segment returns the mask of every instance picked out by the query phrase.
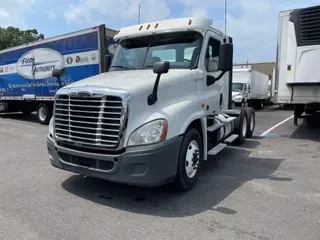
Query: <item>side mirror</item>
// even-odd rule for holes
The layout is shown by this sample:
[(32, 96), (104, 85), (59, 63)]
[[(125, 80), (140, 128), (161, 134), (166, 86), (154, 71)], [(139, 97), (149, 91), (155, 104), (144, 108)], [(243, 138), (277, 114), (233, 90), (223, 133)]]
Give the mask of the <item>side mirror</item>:
[(61, 81), (60, 77), (66, 76), (65, 75), (65, 68), (54, 68), (52, 72), (52, 76), (57, 78), (59, 86), (59, 87), (63, 87), (62, 81)]
[(219, 70), (222, 71), (231, 71), (233, 67), (233, 44), (229, 43), (224, 43), (220, 45), (219, 62)]
[(65, 68), (54, 68), (52, 72), (52, 76), (58, 78), (65, 76)]
[(170, 67), (170, 63), (167, 61), (163, 61), (165, 62), (158, 62), (154, 63), (153, 68), (153, 72), (156, 74), (163, 74), (168, 73)]
[(165, 62), (158, 62), (154, 63), (153, 67), (153, 71), (156, 75), (157, 74), (156, 80), (154, 85), (152, 93), (149, 95), (147, 101), (148, 101), (148, 105), (152, 105), (156, 103), (158, 99), (157, 96), (158, 87), (161, 75), (162, 74), (168, 73), (170, 67), (170, 63), (167, 61), (163, 61)]
[(104, 63), (105, 71), (107, 72), (109, 70), (112, 60), (112, 56), (110, 55), (105, 55), (104, 60), (105, 62)]

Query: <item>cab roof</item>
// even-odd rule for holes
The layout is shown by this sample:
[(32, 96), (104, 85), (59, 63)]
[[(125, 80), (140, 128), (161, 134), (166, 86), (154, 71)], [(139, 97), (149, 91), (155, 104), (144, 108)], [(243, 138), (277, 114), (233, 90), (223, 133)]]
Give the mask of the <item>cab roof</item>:
[(118, 31), (114, 37), (114, 40), (117, 41), (121, 39), (136, 37), (152, 35), (153, 34), (169, 32), (185, 31), (192, 30), (200, 31), (204, 31), (210, 28), (222, 36), (222, 32), (212, 28), (213, 20), (209, 18), (205, 17), (191, 17), (189, 18), (180, 18), (153, 22), (140, 24), (126, 27), (122, 28)]

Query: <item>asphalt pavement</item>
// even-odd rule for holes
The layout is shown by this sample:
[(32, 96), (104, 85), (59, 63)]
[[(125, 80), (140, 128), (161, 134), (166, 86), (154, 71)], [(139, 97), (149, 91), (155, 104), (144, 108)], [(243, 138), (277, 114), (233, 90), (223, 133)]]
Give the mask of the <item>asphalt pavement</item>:
[(194, 189), (186, 193), (172, 192), (168, 187), (152, 188), (138, 188), (80, 176), (53, 168), (49, 163), (46, 146), (47, 127), (36, 123), (35, 115), (25, 116), (18, 114), (0, 114), (0, 160), (2, 172), (0, 176), (0, 239), (10, 240), (23, 239), (41, 240), (82, 239), (209, 239), (265, 240), (286, 239), (316, 240), (320, 238), (320, 128), (317, 124), (318, 119), (300, 120), (298, 128), (293, 125), (293, 119), (288, 120), (262, 137), (266, 131), (292, 115), (292, 111), (276, 107), (256, 112), (256, 129), (253, 137), (241, 146), (234, 145), (229, 147), (215, 157), (211, 157), (203, 167), (198, 183)]

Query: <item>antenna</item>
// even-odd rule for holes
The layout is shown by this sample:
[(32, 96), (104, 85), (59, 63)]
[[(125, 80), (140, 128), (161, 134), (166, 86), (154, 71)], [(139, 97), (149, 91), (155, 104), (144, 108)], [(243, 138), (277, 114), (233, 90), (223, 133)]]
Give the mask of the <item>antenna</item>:
[(138, 13), (138, 24), (140, 24), (140, 3), (139, 5), (138, 8), (139, 6)]
[(225, 17), (224, 15), (225, 19), (225, 38), (227, 35), (227, 0), (225, 0)]

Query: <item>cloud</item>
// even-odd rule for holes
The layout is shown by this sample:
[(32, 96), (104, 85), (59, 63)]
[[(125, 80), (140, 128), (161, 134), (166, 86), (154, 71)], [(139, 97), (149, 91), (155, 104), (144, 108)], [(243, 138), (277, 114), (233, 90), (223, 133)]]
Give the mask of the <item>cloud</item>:
[(10, 1), (2, 1), (0, 7), (0, 26), (3, 27), (14, 26), (22, 28), (27, 28), (26, 19), (27, 21), (26, 15), (25, 17), (24, 12), (28, 9), (32, 8), (34, 4), (34, 0), (12, 0)]
[(58, 16), (54, 11), (50, 10), (47, 10), (45, 11), (47, 15), (48, 15), (50, 19), (54, 19), (58, 18)]
[(140, 3), (141, 9), (141, 21), (145, 21), (160, 20), (170, 17), (170, 10), (168, 6), (166, 1), (162, 0), (143, 1), (139, 0), (86, 0), (78, 4), (70, 3), (64, 15), (68, 23), (75, 22), (82, 25), (95, 24), (102, 21), (100, 19), (108, 19), (108, 21), (118, 22), (125, 21), (138, 22), (138, 7)]

